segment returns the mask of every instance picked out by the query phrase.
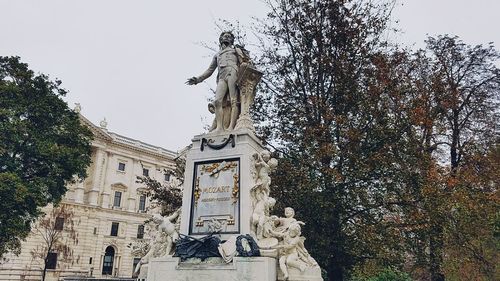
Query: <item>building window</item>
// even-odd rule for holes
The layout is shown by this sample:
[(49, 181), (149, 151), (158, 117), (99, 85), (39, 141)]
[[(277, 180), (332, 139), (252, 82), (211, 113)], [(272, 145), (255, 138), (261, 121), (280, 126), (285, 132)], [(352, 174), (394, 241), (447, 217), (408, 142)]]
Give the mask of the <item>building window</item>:
[(139, 239), (143, 239), (144, 235), (144, 225), (139, 225), (138, 227), (137, 234), (137, 238)]
[(56, 269), (57, 261), (57, 253), (51, 252), (49, 252), (47, 258), (47, 263), (46, 265), (47, 269)]
[(103, 261), (102, 271), (102, 275), (112, 275), (113, 273), (113, 267), (115, 252), (114, 248), (112, 246), (108, 246), (105, 251), (105, 255)]
[(133, 274), (132, 278), (136, 278), (138, 277), (138, 273), (135, 272), (135, 270), (141, 259), (142, 258), (133, 258)]
[(149, 169), (143, 168), (143, 176), (148, 177), (149, 175)]
[(89, 259), (89, 264), (92, 264), (93, 258), (91, 256)]
[(64, 218), (62, 217), (57, 217), (55, 221), (54, 229), (57, 230), (63, 230), (64, 222)]
[(120, 207), (121, 201), (122, 192), (119, 191), (115, 191), (114, 202), (113, 206), (116, 207)]
[(145, 211), (146, 203), (146, 197), (145, 195), (141, 195), (139, 199), (139, 211)]
[(118, 171), (125, 171), (125, 163), (119, 162), (118, 165)]
[(113, 236), (118, 236), (118, 232), (119, 224), (118, 222), (112, 222), (111, 231), (110, 235)]
[(170, 182), (170, 174), (164, 174), (164, 180), (168, 182), (169, 180)]

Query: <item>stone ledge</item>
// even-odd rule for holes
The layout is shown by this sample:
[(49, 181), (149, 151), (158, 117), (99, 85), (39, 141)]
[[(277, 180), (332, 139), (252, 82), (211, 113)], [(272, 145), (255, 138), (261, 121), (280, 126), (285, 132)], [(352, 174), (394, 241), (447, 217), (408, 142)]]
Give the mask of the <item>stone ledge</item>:
[(215, 281), (229, 280), (248, 281), (276, 281), (277, 277), (277, 264), (276, 259), (268, 257), (235, 257), (232, 262), (228, 264), (212, 263), (214, 261), (196, 263), (184, 262), (180, 262), (180, 258), (172, 257), (164, 257), (160, 258), (152, 259), (149, 265), (147, 277), (147, 281), (185, 281), (192, 280)]

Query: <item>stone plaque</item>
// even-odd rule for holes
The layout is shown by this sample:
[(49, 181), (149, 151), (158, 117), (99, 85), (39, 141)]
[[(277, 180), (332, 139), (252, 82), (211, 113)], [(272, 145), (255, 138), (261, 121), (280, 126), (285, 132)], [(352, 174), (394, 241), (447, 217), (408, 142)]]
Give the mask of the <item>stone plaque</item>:
[(194, 162), (194, 175), (191, 210), (190, 226), (189, 231), (190, 235), (205, 235), (214, 232), (218, 232), (224, 234), (239, 233), (240, 229), (240, 183), (239, 179), (240, 175), (240, 163), (239, 158), (233, 158), (231, 159), (222, 159), (210, 161), (198, 162)]

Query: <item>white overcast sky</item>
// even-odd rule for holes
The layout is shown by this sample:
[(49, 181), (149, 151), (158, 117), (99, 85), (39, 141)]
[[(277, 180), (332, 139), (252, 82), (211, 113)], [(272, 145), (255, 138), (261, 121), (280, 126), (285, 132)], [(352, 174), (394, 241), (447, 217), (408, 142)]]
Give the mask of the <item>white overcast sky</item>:
[[(214, 23), (215, 19), (239, 20), (243, 24), (251, 23), (253, 17), (264, 17), (267, 10), (264, 4), (258, 0), (167, 1), (163, 0), (134, 1), (118, 0), (30, 0), (0, 0), (0, 56), (17, 55), (34, 70), (62, 80), (69, 93), (65, 99), (72, 108), (77, 101), (83, 106), (82, 114), (96, 124), (105, 117), (110, 131), (175, 151), (189, 144), (193, 135), (203, 132), (203, 128), (212, 118), (207, 110), (207, 98), (211, 96), (209, 87), (215, 85), (215, 75), (206, 83), (191, 87), (184, 85), (186, 78), (199, 74), (207, 68), (211, 58), (210, 51), (196, 43), (216, 41), (218, 35)], [(475, 44), (494, 42), (498, 50), (500, 45), (500, 0), (401, 0), (394, 10), (392, 27), (399, 28), (403, 33), (391, 36), (392, 40), (408, 45), (421, 47), (426, 36), (448, 33), (460, 36), (466, 43)]]

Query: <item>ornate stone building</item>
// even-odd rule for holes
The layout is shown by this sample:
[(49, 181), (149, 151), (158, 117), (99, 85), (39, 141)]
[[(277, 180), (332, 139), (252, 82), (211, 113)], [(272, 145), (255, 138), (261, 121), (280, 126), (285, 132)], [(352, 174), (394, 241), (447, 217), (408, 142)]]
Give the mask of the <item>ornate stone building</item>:
[[(102, 121), (99, 127), (93, 124), (81, 115), (81, 121), (94, 132), (94, 140), (92, 144), (92, 163), (88, 169), (88, 176), (84, 181), (70, 186), (61, 204), (67, 206), (73, 213), (74, 228), (78, 238), (69, 245), (73, 252), (71, 261), (67, 262), (56, 253), (52, 253), (49, 258), (49, 268), (46, 280), (60, 280), (64, 277), (73, 276), (112, 277), (131, 278), (134, 265), (139, 259), (132, 254), (128, 245), (140, 239), (145, 239), (143, 222), (149, 218), (150, 203), (147, 197), (141, 193), (145, 188), (135, 181), (138, 175), (147, 175), (161, 182), (171, 181), (168, 171), (174, 168), (177, 153), (111, 132), (106, 129), (106, 122)], [(0, 280), (39, 280), (43, 263), (41, 259), (33, 258), (31, 252), (44, 241), (41, 236), (33, 234), (23, 243), (20, 256), (7, 255), (8, 261), (0, 265)], [(45, 211), (49, 214), (50, 206)]]

